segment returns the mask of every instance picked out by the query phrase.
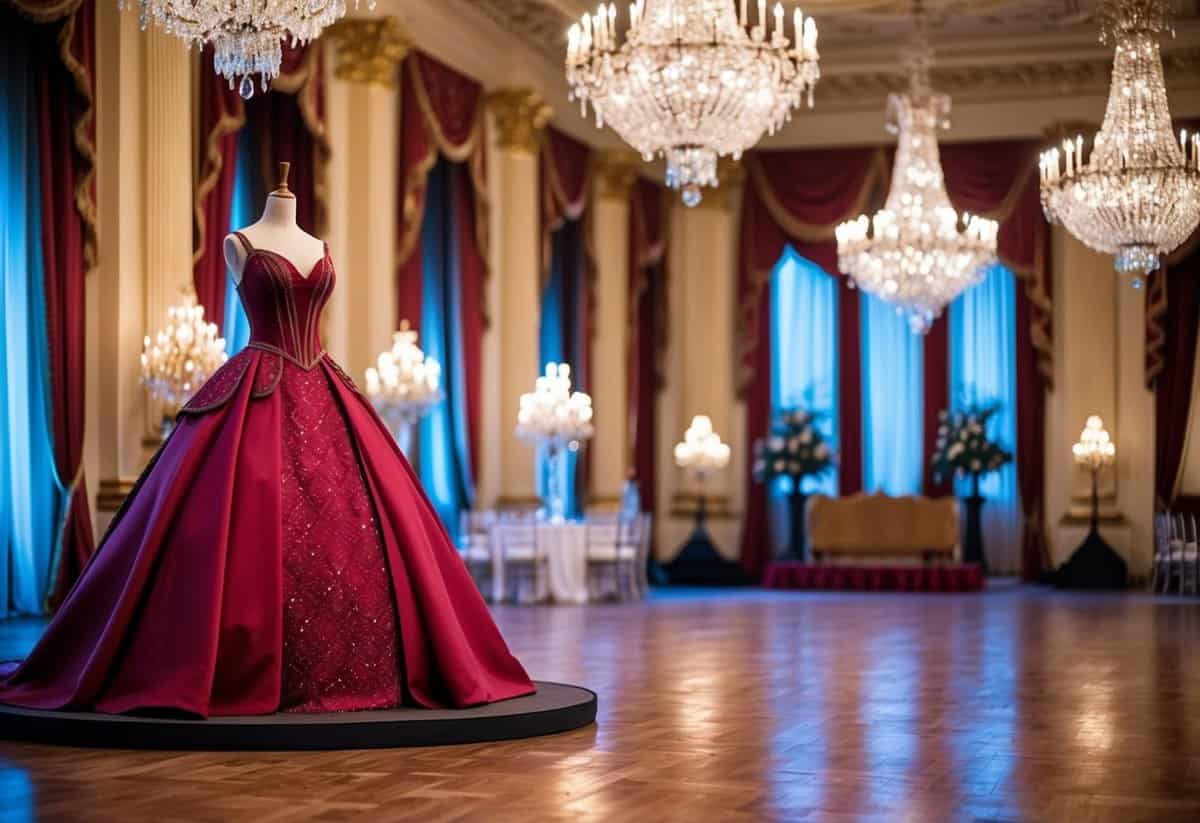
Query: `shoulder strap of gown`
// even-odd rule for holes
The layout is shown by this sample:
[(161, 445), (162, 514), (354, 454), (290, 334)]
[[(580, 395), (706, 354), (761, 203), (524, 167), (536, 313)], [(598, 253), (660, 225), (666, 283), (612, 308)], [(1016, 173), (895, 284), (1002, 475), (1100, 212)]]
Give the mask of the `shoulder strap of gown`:
[(232, 233), (242, 244), (246, 253), (248, 254), (254, 250), (253, 245), (243, 233), (239, 231), (233, 231)]

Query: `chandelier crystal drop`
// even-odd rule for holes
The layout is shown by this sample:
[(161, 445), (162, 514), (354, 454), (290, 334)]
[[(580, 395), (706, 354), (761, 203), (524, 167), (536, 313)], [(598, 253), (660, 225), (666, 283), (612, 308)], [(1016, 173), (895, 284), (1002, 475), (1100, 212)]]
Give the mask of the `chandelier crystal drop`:
[(865, 215), (839, 225), (836, 230), (840, 268), (855, 285), (893, 305), (905, 314), (914, 333), (924, 334), (947, 305), (964, 290), (981, 279), (988, 263), (995, 259), (998, 224), (994, 220), (955, 211), (946, 192), (937, 141), (937, 129), (949, 127), (950, 97), (932, 92), (928, 81), (932, 54), (922, 14), (918, 13), (914, 44), (904, 61), (910, 73), (911, 85), (908, 94), (891, 94), (888, 99), (888, 130), (899, 135), (891, 184), (884, 208), (869, 218)]
[(198, 305), (195, 293), (187, 290), (179, 304), (167, 308), (167, 325), (153, 335), (144, 337), (141, 359), (141, 382), (151, 396), (164, 404), (164, 413), (168, 418), (174, 415), (227, 359), (225, 340), (219, 336), (217, 326), (204, 320), (204, 307)]
[(1160, 264), (1161, 256), (1179, 247), (1200, 224), (1200, 137), (1181, 130), (1176, 141), (1171, 125), (1158, 38), (1168, 27), (1166, 0), (1112, 0), (1105, 4), (1101, 41), (1116, 43), (1111, 83), (1102, 129), (1091, 142), (1090, 151), (1082, 136), (1067, 139), (1059, 146), (1043, 152), (1040, 159), (1041, 197), (1046, 216), (1092, 249), (1113, 255), (1116, 272), (1132, 275), (1135, 287)]
[[(259, 75), (262, 91), (279, 75), (282, 61), (282, 44), (286, 41), (293, 47), (315, 40), (324, 29), (346, 13), (346, 0), (139, 0), (139, 26), (144, 30), (152, 23), (165, 32), (183, 39), (190, 46), (214, 45), (214, 71), (228, 80), (231, 88), (240, 76), (239, 93), (248, 100), (254, 93), (253, 75)], [(365, 0), (366, 8), (374, 10), (376, 0)], [(120, 8), (132, 0), (117, 0)], [(359, 8), (359, 0), (354, 0), (355, 9)]]
[(792, 110), (805, 98), (811, 108), (813, 89), (819, 77), (816, 24), (797, 8), (791, 16), (792, 39), (786, 35), (784, 7), (777, 2), (770, 18), (765, 0), (759, 0), (753, 26), (747, 0), (743, 0), (686, 0), (638, 0), (630, 5), (629, 24), (623, 43), (617, 33), (615, 3), (602, 4), (594, 14), (587, 14), (569, 29), (566, 74), (572, 98), (578, 99), (585, 116), (590, 102), (598, 128), (607, 123), (648, 161), (661, 154), (667, 161), (666, 183), (682, 192), (683, 202), (690, 207), (700, 203), (702, 186), (717, 187), (717, 158), (726, 155), (736, 160), (766, 133), (773, 133), (790, 119)]

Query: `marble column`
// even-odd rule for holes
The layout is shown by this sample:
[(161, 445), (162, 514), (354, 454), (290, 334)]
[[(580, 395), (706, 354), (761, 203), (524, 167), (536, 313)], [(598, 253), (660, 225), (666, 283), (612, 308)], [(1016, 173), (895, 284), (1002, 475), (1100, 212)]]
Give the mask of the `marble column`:
[(390, 334), (397, 325), (395, 252), (396, 238), (396, 166), (399, 141), (398, 104), (399, 68), (411, 47), (411, 38), (393, 16), (370, 18), (344, 18), (326, 30), (327, 118), (333, 151), (327, 172), (330, 210), (327, 241), (341, 277), (324, 315), (325, 348), (359, 381), (377, 354), (390, 344)]
[[(671, 411), (660, 419), (660, 475), (669, 488), (660, 489), (660, 511), (670, 511), (661, 532), (659, 559), (670, 560), (689, 532), (699, 495), (707, 496), (710, 532), (718, 548), (731, 560), (737, 555), (742, 497), (743, 422), (735, 394), (736, 249), (738, 216), (744, 173), (740, 165), (722, 160), (719, 169), (720, 187), (706, 192), (700, 205), (690, 209), (677, 204), (672, 213), (668, 264), (670, 271), (670, 344), (667, 391), (661, 407)], [(698, 414), (708, 414), (717, 433), (732, 446), (733, 456), (729, 468), (700, 489), (674, 466), (670, 450)]]
[(342, 19), (329, 30), (332, 77), (329, 95), (329, 126), (334, 150), (329, 169), (331, 204), (330, 246), (340, 275), (334, 301), (327, 310), (327, 346), (356, 380), (362, 381), (365, 369), (374, 363), (379, 352), (389, 347), (392, 333), (398, 326), (396, 253), (398, 212), (397, 193), (399, 130), (398, 70), (411, 45), (408, 37), (393, 17)]
[(516, 439), (514, 432), (520, 395), (531, 390), (539, 370), (538, 353), (540, 310), (539, 266), (540, 254), (538, 146), (551, 112), (538, 94), (527, 88), (509, 88), (492, 91), (487, 98), (490, 134), (488, 187), (490, 204), (490, 278), (487, 286), (490, 323), (483, 340), (482, 443), (477, 504), (481, 506), (528, 505), (536, 501), (533, 447)]
[(193, 94), (191, 55), (179, 39), (155, 30), (139, 32), (135, 14), (120, 14), (114, 6), (97, 6), (97, 71), (96, 82), (99, 263), (88, 284), (89, 372), (88, 428), (90, 444), (85, 448), (90, 476), (98, 477), (97, 526), (103, 527), (160, 441), (161, 406), (148, 400), (139, 383), (139, 360), (142, 336), (164, 323), (166, 309), (191, 285), (193, 209), (192, 128)]
[(589, 505), (607, 508), (618, 508), (631, 462), (629, 390), (629, 353), (631, 313), (628, 294), (629, 272), (629, 229), (630, 193), (640, 166), (640, 158), (632, 151), (610, 150), (597, 153), (594, 176), (593, 233), (595, 253), (594, 328), (591, 384), (588, 388), (593, 399), (595, 434), (590, 444), (591, 486)]

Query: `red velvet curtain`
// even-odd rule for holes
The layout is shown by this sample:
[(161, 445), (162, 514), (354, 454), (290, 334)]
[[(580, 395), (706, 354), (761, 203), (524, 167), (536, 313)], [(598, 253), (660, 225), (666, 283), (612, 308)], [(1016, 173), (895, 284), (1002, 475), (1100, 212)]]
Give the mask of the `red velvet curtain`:
[(1164, 309), (1157, 321), (1162, 334), (1161, 365), (1153, 381), (1155, 396), (1155, 509), (1166, 511), (1177, 505), (1181, 490), (1181, 468), (1189, 434), (1198, 329), (1200, 325), (1200, 241), (1193, 248), (1187, 249), (1181, 258), (1153, 275), (1159, 282), (1156, 286), (1165, 299)]
[(324, 114), (324, 92), (321, 48), (317, 44), (285, 49), (282, 71), (265, 94), (260, 90), (247, 102), (212, 70), (212, 50), (204, 49), (200, 77), (199, 131), (203, 153), (195, 186), (193, 280), (199, 303), (204, 307), (206, 318), (223, 331), (226, 299), (226, 268), (223, 244), (229, 225), (235, 179), (239, 132), (249, 126), (257, 151), (265, 192), (277, 187), (277, 163), (290, 162), (289, 187), (297, 196), (297, 223), (306, 231), (322, 237), (326, 229), (325, 172), (329, 151)]
[(481, 439), (482, 339), (488, 320), (486, 295), (487, 263), (487, 211), (483, 97), (481, 84), (422, 53), (415, 52), (405, 59), (400, 71), (400, 129), (398, 201), (401, 205), (398, 225), (397, 322), (405, 318), (419, 331), (423, 297), (423, 250), (420, 240), (425, 211), (427, 178), (440, 156), (453, 163), (464, 164), (468, 173), (453, 175), (452, 205), (459, 230), (457, 242), (462, 303), (461, 314), (470, 460), (473, 475), (477, 480)]
[(1048, 560), (1044, 518), (1044, 398), (1053, 381), (1051, 287), (1048, 259), (1049, 228), (1041, 208), (1037, 172), (1038, 145), (1031, 141), (991, 141), (945, 145), (940, 150), (948, 192), (956, 208), (999, 220), (998, 253), (1000, 261), (1017, 275), (1024, 287), (1017, 289), (1017, 473), (1024, 517), (1022, 576), (1026, 581), (1039, 577)]
[(953, 493), (951, 480), (946, 478), (939, 482), (934, 478), (930, 465), (935, 446), (940, 412), (948, 408), (950, 400), (949, 373), (949, 319), (944, 315), (936, 319), (923, 340), (923, 367), (924, 381), (922, 494), (931, 497), (945, 496)]
[(56, 470), (70, 496), (53, 564), (54, 576), (47, 604), (52, 608), (60, 604), (80, 574), (94, 548), (87, 487), (83, 472), (85, 405), (86, 276), (96, 264), (96, 211), (94, 181), (95, 125), (93, 108), (94, 68), (94, 2), (44, 2), (40, 0), (17, 0), (13, 6), (29, 21), (38, 67), (38, 134), (42, 211), (42, 245), (49, 354), (50, 400)]
[[(766, 435), (771, 421), (771, 343), (770, 274), (788, 245), (835, 277), (838, 272), (834, 230), (839, 223), (862, 212), (884, 168), (879, 148), (851, 148), (780, 152), (755, 152), (746, 156), (747, 180), (743, 195), (739, 249), (739, 385), (747, 406), (747, 443)], [(840, 491), (845, 495), (862, 489), (861, 370), (858, 292), (844, 285), (838, 296), (839, 378)], [(746, 449), (745, 468), (747, 479), (747, 500), (741, 544), (741, 563), (748, 574), (758, 577), (768, 559), (767, 507), (766, 490), (752, 480), (752, 450)]]
[(631, 464), (640, 493), (642, 510), (653, 514), (656, 510), (658, 431), (656, 410), (658, 395), (665, 384), (664, 357), (667, 339), (666, 258), (668, 209), (664, 201), (666, 194), (662, 186), (640, 178), (631, 189), (629, 224), (629, 388)]
[(193, 279), (198, 301), (205, 310), (206, 319), (215, 324), (223, 334), (225, 316), (227, 268), (223, 252), (223, 241), (229, 225), (235, 179), (239, 132), (246, 122), (243, 100), (234, 88), (213, 70), (213, 49), (205, 47), (202, 57), (199, 94), (200, 133), (203, 141), (203, 153), (194, 204), (194, 236)]

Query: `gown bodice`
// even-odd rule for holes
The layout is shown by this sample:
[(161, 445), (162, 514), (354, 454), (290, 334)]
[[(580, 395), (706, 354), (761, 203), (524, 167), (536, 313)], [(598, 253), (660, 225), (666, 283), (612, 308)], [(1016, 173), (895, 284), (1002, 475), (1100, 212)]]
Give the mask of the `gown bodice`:
[(279, 353), (307, 369), (324, 355), (319, 335), (320, 315), (333, 290), (335, 275), (327, 244), (322, 257), (305, 277), (288, 258), (274, 251), (255, 247), (239, 232), (234, 232), (247, 254), (238, 291), (250, 325), (250, 346)]

